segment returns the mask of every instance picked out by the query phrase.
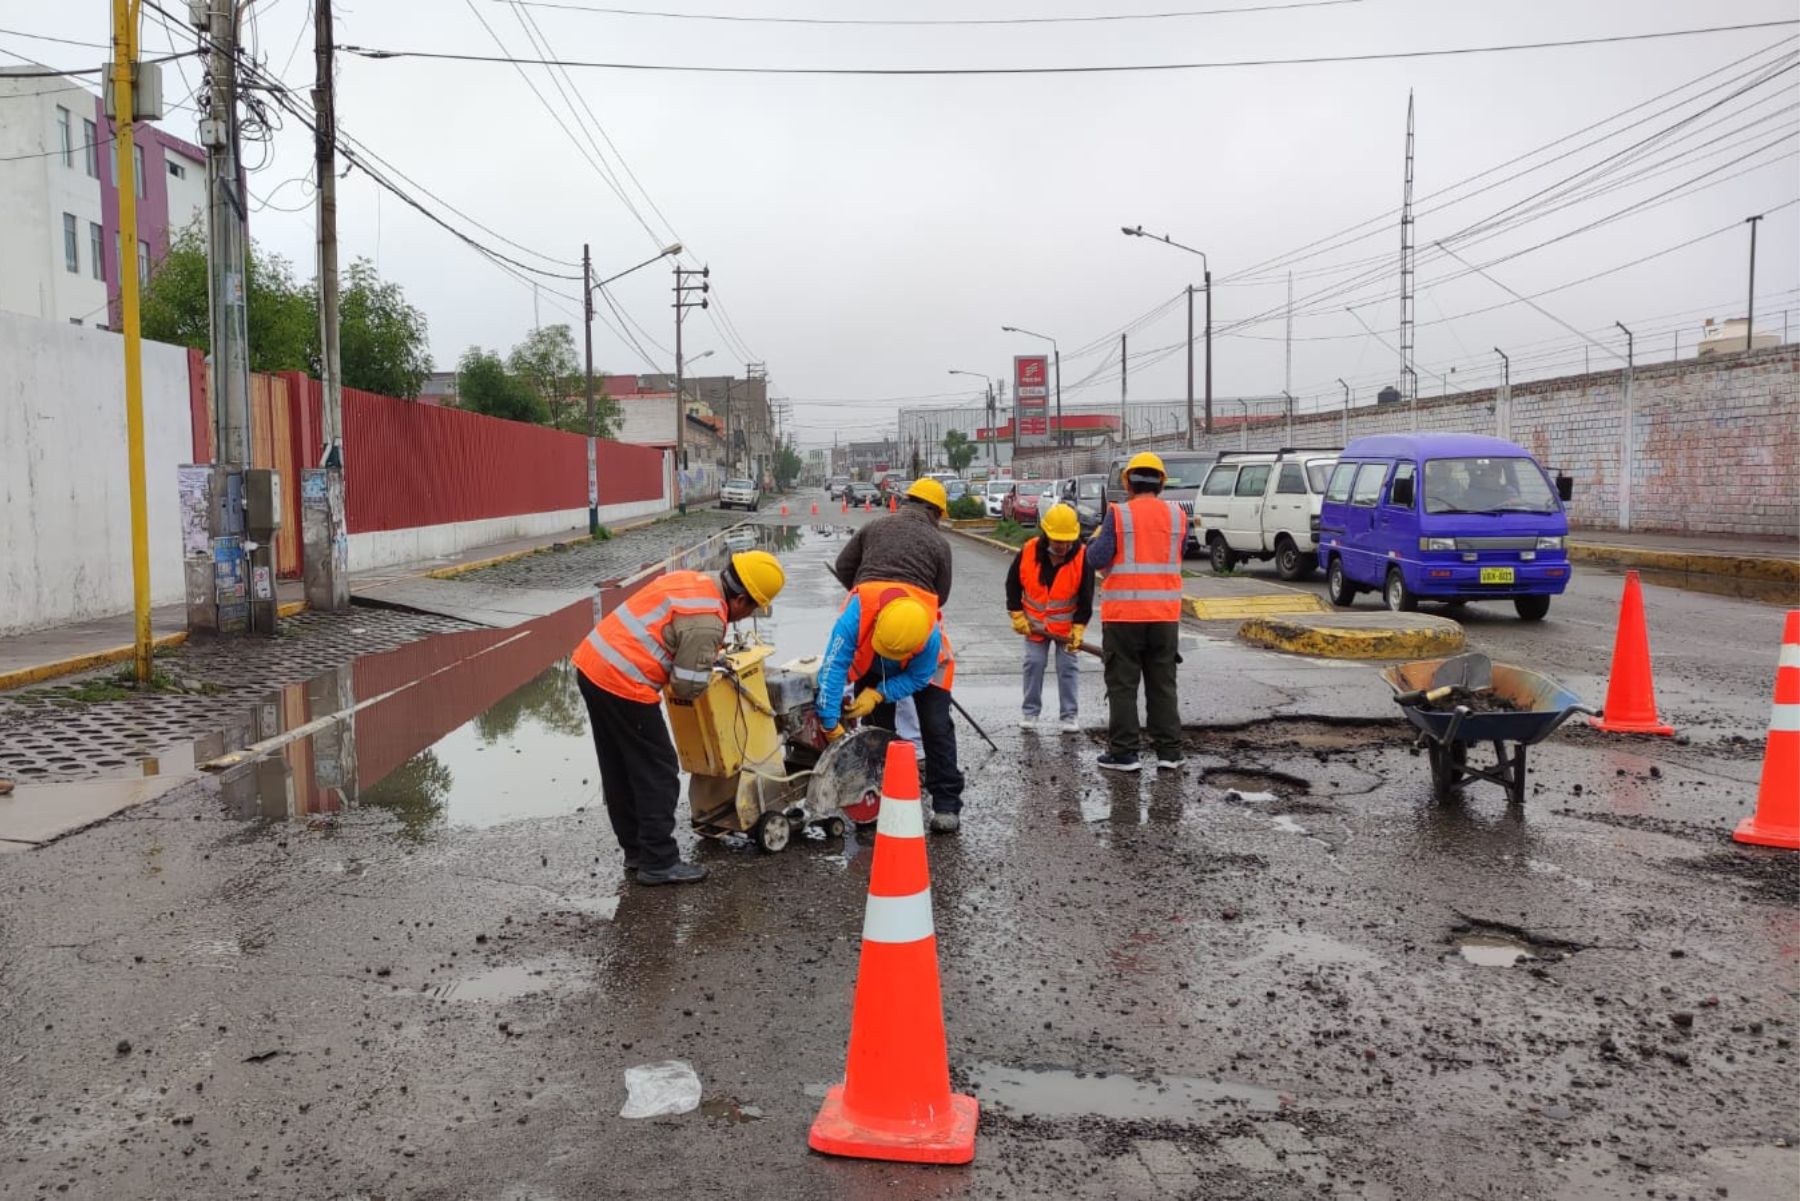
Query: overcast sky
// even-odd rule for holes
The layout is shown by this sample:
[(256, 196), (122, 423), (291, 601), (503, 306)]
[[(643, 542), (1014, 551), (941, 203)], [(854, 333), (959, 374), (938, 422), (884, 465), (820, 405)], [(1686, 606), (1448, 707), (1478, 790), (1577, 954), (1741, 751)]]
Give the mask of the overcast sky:
[[(677, 235), (711, 271), (737, 338), (695, 312), (685, 334), (696, 374), (761, 358), (812, 445), (891, 424), (899, 396), (946, 403), (981, 387), (952, 368), (1006, 376), (1012, 356), (1041, 346), (999, 327), (1026, 326), (1059, 339), (1068, 401), (1118, 399), (1116, 330), (1174, 300), (1158, 318), (1130, 332), (1130, 353), (1175, 347), (1131, 364), (1131, 399), (1177, 399), (1185, 393), (1183, 286), (1201, 281), (1199, 258), (1119, 232), (1136, 223), (1207, 252), (1215, 275), (1215, 390), (1219, 396), (1279, 394), (1284, 385), (1285, 268), (1244, 272), (1366, 220), (1371, 237), (1295, 262), (1292, 389), (1304, 402), (1336, 403), (1341, 375), (1365, 395), (1396, 378), (1397, 269), (1407, 91), (1416, 94), (1420, 392), (1493, 383), (1499, 346), (1514, 355), (1514, 380), (1581, 369), (1583, 342), (1562, 323), (1623, 348), (1614, 320), (1633, 327), (1644, 360), (1692, 347), (1704, 318), (1743, 315), (1748, 247), (1743, 217), (1768, 210), (1758, 241), (1758, 325), (1800, 331), (1795, 26), (1673, 39), (1444, 58), (1106, 74), (1011, 76), (780, 76), (571, 69), (575, 116), (543, 67), (525, 70), (576, 136), (565, 134), (511, 64), (340, 57), (341, 128), (470, 218), (550, 259), (577, 262), (587, 240), (601, 275), (628, 268)], [(394, 50), (496, 53), (535, 56), (521, 18), (562, 58), (627, 63), (820, 67), (1004, 67), (1202, 62), (1486, 46), (1796, 19), (1796, 0), (1508, 2), (1374, 0), (1169, 19), (1025, 25), (853, 26), (683, 20), (574, 10), (589, 0), (523, 8), (501, 0), (350, 0), (337, 6), (339, 43)], [(354, 171), (340, 187), (343, 254), (368, 256), (428, 314), (435, 361), (448, 368), (469, 344), (509, 349), (534, 323), (534, 293)], [(616, 0), (666, 11), (792, 17), (958, 19), (1269, 7), (1261, 0)], [(269, 145), (248, 147), (256, 241), (312, 270), (311, 135), (291, 118)], [(596, 326), (596, 363), (618, 373), (672, 368), (669, 271), (660, 263), (615, 286), (651, 363), (605, 326)], [(308, 0), (255, 0), (249, 40), (262, 63), (305, 95), (313, 74)], [(108, 36), (105, 3), (0, 0), (0, 28), (92, 40)], [(1534, 195), (1715, 103), (1721, 106), (1618, 160), (1593, 196)], [(1445, 197), (1430, 195), (1692, 81), (1692, 86)], [(1491, 280), (1436, 252), (1433, 244), (1531, 197), (1518, 225), (1450, 245)], [(540, 320), (579, 325), (578, 284), (545, 281)], [(87, 65), (89, 50), (0, 35), (0, 45), (60, 66)], [(1689, 194), (1535, 250), (1528, 249), (1683, 184)], [(1509, 302), (1654, 254), (1649, 262), (1521, 304)], [(445, 215), (484, 242), (554, 271), (563, 269)], [(199, 81), (192, 59), (166, 80), (171, 100)], [(588, 158), (599, 158), (643, 215), (634, 217)], [(1790, 69), (1730, 100), (1760, 66)], [(146, 53), (169, 45), (147, 8)], [(1577, 153), (1509, 183), (1503, 177), (1569, 150)], [(182, 110), (165, 124), (193, 138), (194, 113)], [(1738, 227), (1675, 252), (1658, 253), (1731, 224)], [(604, 124), (597, 154), (582, 130)]]

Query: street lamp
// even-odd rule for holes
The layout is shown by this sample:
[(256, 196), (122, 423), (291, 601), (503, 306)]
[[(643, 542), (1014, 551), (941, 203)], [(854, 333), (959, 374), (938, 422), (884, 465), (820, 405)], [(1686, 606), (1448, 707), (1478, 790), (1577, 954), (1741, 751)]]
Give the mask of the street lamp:
[[(1052, 337), (1018, 327), (1002, 326), (1003, 332), (1016, 333), (1048, 341), (1052, 343), (1055, 369), (1056, 410), (1055, 422), (1057, 431), (1058, 463), (1059, 474), (1061, 473), (1062, 459), (1061, 453), (1064, 446), (1065, 431), (1063, 425), (1062, 403), (1060, 381), (1060, 351), (1056, 340)], [(1015, 412), (1018, 403), (1015, 399)]]
[[(1167, 235), (1146, 234), (1141, 225), (1134, 227), (1121, 227), (1121, 232), (1127, 236), (1148, 238), (1197, 255), (1203, 259), (1203, 290), (1206, 298), (1205, 321), (1205, 432), (1210, 435), (1213, 429), (1212, 406), (1213, 395), (1212, 382), (1212, 292), (1209, 260), (1205, 252), (1177, 242)], [(1194, 398), (1193, 344), (1193, 288), (1191, 284), (1186, 289), (1188, 302), (1187, 319), (1187, 448), (1193, 450)]]
[(949, 369), (948, 373), (954, 375), (965, 375), (983, 379), (985, 386), (986, 409), (988, 421), (988, 444), (990, 464), (997, 465), (997, 414), (996, 397), (993, 379), (984, 374), (957, 369)]
[(1351, 387), (1341, 376), (1337, 380), (1344, 389), (1344, 400), (1341, 441), (1348, 445), (1348, 428), (1352, 394)]

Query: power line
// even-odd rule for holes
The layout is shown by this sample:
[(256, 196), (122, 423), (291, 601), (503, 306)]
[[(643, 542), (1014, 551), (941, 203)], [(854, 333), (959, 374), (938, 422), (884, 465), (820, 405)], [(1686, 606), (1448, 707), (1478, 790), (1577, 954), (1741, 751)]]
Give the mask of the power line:
[(1631, 43), (1800, 25), (1800, 19), (1781, 20), (1552, 41), (1437, 49), (1179, 63), (1005, 67), (796, 67), (703, 65), (533, 58), (343, 45), (338, 49), (370, 59), (413, 59), (475, 63), (498, 63), (625, 71), (808, 76), (1014, 76), (1145, 73), (1410, 60)]
[(684, 13), (604, 7), (545, 0), (510, 0), (530, 7), (628, 17), (740, 23), (830, 26), (906, 27), (911, 26), (1013, 26), (1174, 20), (1222, 15), (1253, 14), (1358, 3), (1362, 0), (1304, 0), (1260, 6), (1140, 13), (1007, 18), (833, 18), (704, 13)]

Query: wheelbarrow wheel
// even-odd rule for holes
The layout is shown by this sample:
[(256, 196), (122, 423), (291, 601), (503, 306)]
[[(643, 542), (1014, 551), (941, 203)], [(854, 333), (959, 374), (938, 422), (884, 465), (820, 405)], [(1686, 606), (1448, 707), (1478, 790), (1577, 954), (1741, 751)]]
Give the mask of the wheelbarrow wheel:
[(1460, 793), (1461, 769), (1466, 764), (1467, 750), (1466, 744), (1458, 742), (1440, 745), (1435, 744), (1430, 747), (1430, 762), (1432, 771), (1434, 799), (1440, 803), (1452, 800)]
[(755, 835), (758, 847), (763, 851), (769, 853), (778, 853), (786, 848), (791, 838), (792, 826), (786, 815), (779, 812), (771, 812), (763, 815), (756, 824)]

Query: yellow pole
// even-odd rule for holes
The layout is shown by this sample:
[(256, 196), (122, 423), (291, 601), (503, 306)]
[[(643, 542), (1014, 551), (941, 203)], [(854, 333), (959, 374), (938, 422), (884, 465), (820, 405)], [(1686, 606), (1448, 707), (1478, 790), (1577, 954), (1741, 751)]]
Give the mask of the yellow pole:
[(152, 649), (144, 428), (142, 394), (140, 316), (140, 289), (136, 252), (138, 244), (133, 116), (134, 112), (133, 79), (137, 63), (137, 32), (141, 0), (113, 0), (114, 34), (114, 142), (120, 222), (119, 265), (124, 362), (134, 606), (134, 659), (136, 680), (148, 683), (152, 673)]

